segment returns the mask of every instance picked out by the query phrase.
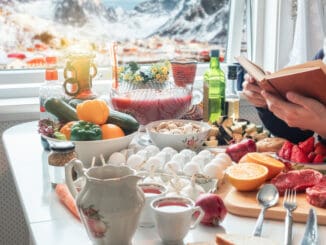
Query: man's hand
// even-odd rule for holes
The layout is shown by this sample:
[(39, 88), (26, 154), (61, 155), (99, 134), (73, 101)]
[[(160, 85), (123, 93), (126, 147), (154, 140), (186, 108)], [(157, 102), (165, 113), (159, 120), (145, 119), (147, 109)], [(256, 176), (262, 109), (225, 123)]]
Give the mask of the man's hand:
[(266, 102), (264, 98), (261, 94), (261, 89), (257, 84), (257, 83), (249, 74), (245, 74), (244, 78), (245, 80), (243, 83), (243, 93), (251, 104), (252, 104), (256, 107), (268, 108)]
[(303, 96), (294, 92), (288, 92), (286, 95), (287, 101), (279, 97), (265, 91), (262, 91), (261, 94), (265, 99), (268, 107), (270, 111), (274, 113), (274, 115), (278, 117), (287, 123), (291, 127), (297, 127), (302, 129), (311, 130), (315, 132), (324, 138), (326, 138), (326, 106), (322, 104), (318, 101), (314, 99)]

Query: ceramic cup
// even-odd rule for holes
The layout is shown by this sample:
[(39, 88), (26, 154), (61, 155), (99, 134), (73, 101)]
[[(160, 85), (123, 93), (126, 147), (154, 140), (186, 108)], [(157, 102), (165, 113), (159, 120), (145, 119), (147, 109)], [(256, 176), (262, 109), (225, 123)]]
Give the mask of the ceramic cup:
[[(196, 206), (192, 200), (188, 198), (184, 197), (162, 197), (152, 201), (151, 207), (154, 212), (154, 217), (158, 233), (160, 237), (164, 244), (183, 244), (183, 240), (189, 230), (195, 228), (202, 219), (204, 215), (204, 211), (200, 207)], [(193, 214), (196, 212), (200, 212), (196, 219), (193, 218)]]
[(139, 222), (139, 226), (145, 228), (150, 228), (155, 226), (154, 218), (153, 216), (153, 212), (150, 206), (151, 203), (154, 199), (162, 197), (166, 194), (167, 190), (165, 186), (155, 183), (141, 183), (137, 185), (141, 188), (145, 195), (145, 204), (143, 210), (142, 210)]

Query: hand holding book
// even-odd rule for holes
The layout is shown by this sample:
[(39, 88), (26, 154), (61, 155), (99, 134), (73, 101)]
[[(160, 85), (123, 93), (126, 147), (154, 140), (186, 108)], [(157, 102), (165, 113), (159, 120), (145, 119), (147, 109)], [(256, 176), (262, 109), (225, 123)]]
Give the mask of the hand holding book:
[(319, 101), (326, 106), (326, 65), (320, 60), (310, 61), (303, 64), (293, 66), (282, 69), (276, 72), (270, 74), (266, 74), (264, 70), (257, 65), (253, 63), (243, 56), (240, 56), (236, 58), (242, 67), (256, 80), (258, 84), (262, 89), (267, 91), (281, 96), (286, 99), (286, 93), (290, 91), (295, 92), (304, 96), (313, 98)]

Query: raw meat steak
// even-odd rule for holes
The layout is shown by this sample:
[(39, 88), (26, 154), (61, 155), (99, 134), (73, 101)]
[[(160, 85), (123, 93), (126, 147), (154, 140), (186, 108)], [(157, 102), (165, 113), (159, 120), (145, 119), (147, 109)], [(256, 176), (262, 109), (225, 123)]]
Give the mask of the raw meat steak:
[(307, 200), (311, 205), (323, 208), (326, 208), (326, 176), (324, 176), (320, 182), (314, 186), (306, 189), (306, 198)]
[(309, 169), (305, 169), (301, 170), (296, 170), (290, 171), (286, 173), (281, 173), (275, 177), (271, 180), (271, 183), (275, 185), (281, 195), (283, 195), (286, 189), (293, 189), (297, 191), (298, 192), (303, 192), (307, 189), (305, 188), (311, 187), (319, 183), (323, 177), (323, 175), (319, 172), (315, 170)]

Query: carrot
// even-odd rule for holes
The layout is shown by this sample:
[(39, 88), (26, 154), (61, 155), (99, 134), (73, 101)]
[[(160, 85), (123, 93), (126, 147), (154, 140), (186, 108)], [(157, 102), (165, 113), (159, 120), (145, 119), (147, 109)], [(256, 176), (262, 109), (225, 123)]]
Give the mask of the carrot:
[(78, 212), (75, 200), (71, 194), (66, 184), (57, 184), (55, 189), (55, 193), (56, 193), (59, 199), (68, 209), (74, 216), (80, 220), (79, 212)]

